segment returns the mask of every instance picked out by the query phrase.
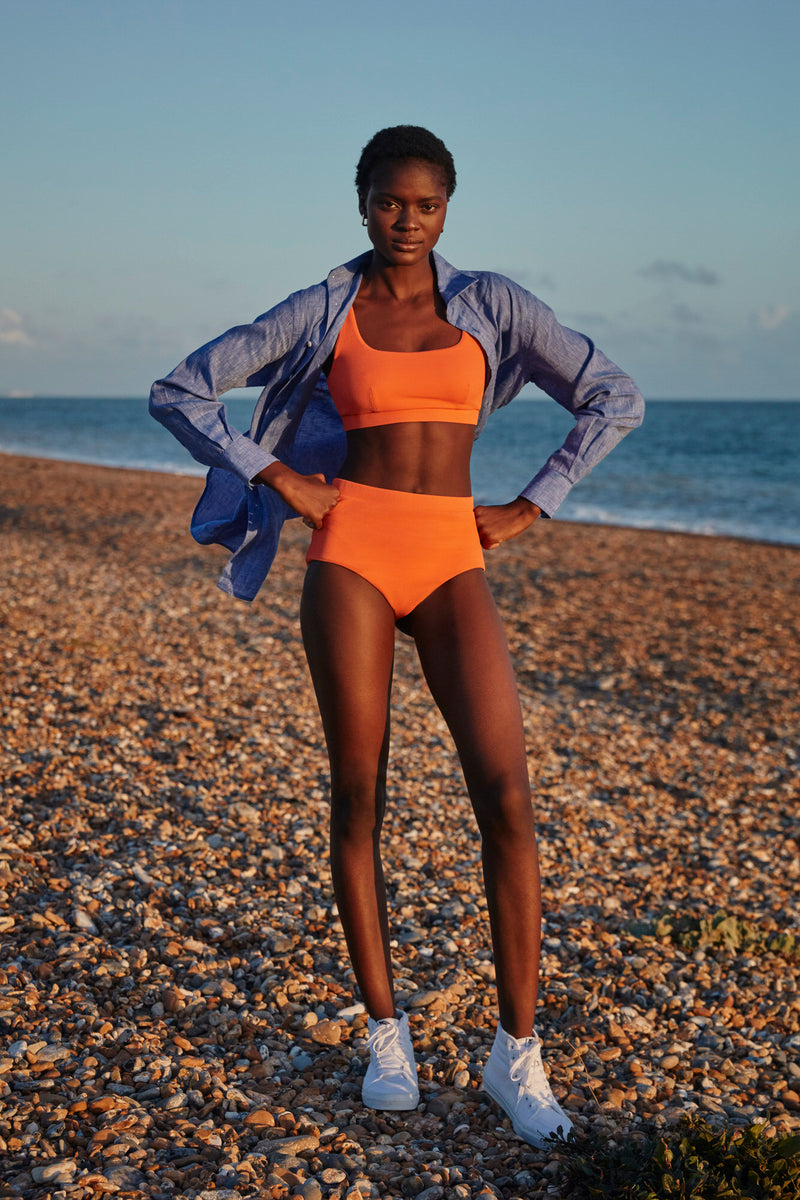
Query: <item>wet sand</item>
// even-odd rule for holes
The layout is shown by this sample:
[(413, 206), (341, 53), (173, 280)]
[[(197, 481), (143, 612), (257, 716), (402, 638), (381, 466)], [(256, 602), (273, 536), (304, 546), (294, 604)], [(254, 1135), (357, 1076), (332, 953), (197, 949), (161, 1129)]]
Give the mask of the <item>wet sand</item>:
[[(214, 587), (226, 553), (194, 546), (187, 531), (199, 480), (0, 456), (3, 653), (0, 846), (0, 1179), (18, 1196), (217, 1196), (458, 1198), (558, 1195), (558, 1158), (523, 1145), (479, 1087), (496, 1020), (493, 976), (476, 833), (446, 728), (433, 708), (408, 639), (397, 637), (389, 814), (384, 833), (400, 1001), (411, 1014), (423, 1100), (414, 1114), (367, 1113), (359, 1105), (366, 1017), (358, 1010), (331, 893), (327, 856), (326, 759), (296, 622), (308, 530), (290, 523), (274, 570), (254, 605), (233, 601)], [(710, 1120), (800, 1127), (800, 972), (791, 934), (798, 934), (798, 605), (800, 550), (735, 540), (543, 521), (488, 558), (489, 577), (510, 638), (525, 715), (544, 884), (544, 956), (538, 1021), (554, 1090), (581, 1128), (642, 1130), (697, 1110)]]

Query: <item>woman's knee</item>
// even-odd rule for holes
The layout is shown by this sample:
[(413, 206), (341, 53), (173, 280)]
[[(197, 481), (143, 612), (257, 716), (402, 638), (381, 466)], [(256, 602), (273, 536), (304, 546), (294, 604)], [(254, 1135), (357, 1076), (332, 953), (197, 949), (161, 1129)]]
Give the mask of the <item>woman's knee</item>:
[(472, 804), (482, 838), (495, 843), (520, 844), (535, 840), (535, 829), (530, 788), (526, 782), (497, 780), (471, 791)]
[(331, 791), (331, 837), (339, 841), (349, 841), (356, 842), (374, 840), (380, 833), (385, 807), (385, 788), (380, 781), (376, 787), (374, 780), (368, 784), (333, 785)]

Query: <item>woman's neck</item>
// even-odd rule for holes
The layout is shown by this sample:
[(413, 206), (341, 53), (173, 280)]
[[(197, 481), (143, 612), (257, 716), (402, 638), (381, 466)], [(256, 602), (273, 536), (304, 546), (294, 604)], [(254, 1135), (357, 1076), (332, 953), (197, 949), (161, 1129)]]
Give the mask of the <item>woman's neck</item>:
[(415, 303), (424, 298), (429, 298), (436, 293), (436, 276), (429, 258), (412, 266), (397, 265), (383, 262), (373, 250), (372, 259), (365, 269), (361, 290), (370, 300), (379, 300), (383, 299), (397, 303)]

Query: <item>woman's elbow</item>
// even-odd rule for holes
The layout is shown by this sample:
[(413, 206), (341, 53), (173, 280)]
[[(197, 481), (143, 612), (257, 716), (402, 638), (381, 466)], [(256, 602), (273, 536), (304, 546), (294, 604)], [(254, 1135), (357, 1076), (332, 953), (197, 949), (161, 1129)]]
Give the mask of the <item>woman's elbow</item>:
[(165, 379), (156, 381), (151, 387), (148, 404), (149, 415), (163, 424), (165, 418), (172, 409), (173, 405), (174, 392)]
[(607, 419), (611, 420), (614, 424), (627, 430), (638, 428), (644, 420), (645, 403), (641, 392), (632, 378), (626, 374), (620, 372), (607, 387), (601, 406)]
[(645, 413), (645, 402), (642, 394), (632, 379), (628, 379), (629, 390), (628, 397), (629, 416), (630, 428), (637, 428), (642, 425)]

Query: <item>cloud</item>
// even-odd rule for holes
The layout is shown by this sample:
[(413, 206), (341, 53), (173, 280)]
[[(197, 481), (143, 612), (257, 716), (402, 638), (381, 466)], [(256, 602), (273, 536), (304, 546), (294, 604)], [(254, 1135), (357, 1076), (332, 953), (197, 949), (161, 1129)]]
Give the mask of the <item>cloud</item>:
[(23, 327), (23, 321), (20, 315), (8, 308), (2, 308), (0, 312), (0, 344), (7, 345), (23, 345), (28, 346), (33, 345), (33, 340), (27, 333)]
[(694, 325), (699, 323), (703, 320), (702, 315), (683, 303), (678, 303), (673, 306), (672, 311), (672, 317), (675, 322), (684, 325)]
[(769, 331), (779, 328), (786, 320), (790, 315), (791, 311), (787, 305), (783, 304), (775, 304), (763, 307), (756, 315), (756, 325), (760, 330)]
[(720, 278), (716, 272), (706, 267), (689, 267), (680, 262), (664, 260), (655, 260), (648, 266), (640, 269), (639, 274), (665, 282), (678, 282), (714, 286), (720, 284)]

